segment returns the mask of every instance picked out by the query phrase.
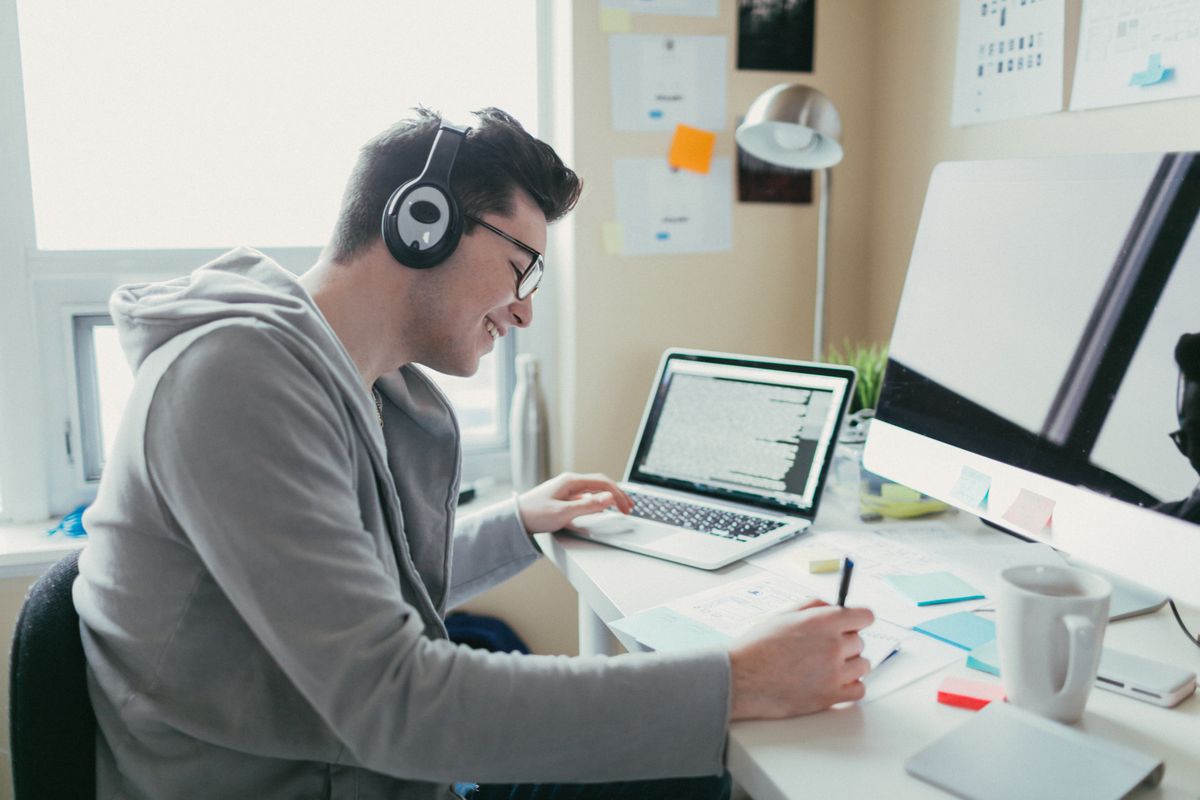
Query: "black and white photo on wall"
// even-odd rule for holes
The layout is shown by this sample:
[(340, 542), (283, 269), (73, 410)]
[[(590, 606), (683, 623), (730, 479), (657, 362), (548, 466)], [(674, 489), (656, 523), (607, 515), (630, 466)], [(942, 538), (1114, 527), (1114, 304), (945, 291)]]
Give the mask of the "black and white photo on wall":
[(775, 165), (754, 157), (738, 146), (737, 173), (739, 202), (757, 202), (811, 204), (813, 197), (812, 171), (792, 169)]
[(800, 72), (813, 72), (815, 15), (816, 0), (738, 0), (738, 39), (737, 68), (741, 70), (758, 70)]

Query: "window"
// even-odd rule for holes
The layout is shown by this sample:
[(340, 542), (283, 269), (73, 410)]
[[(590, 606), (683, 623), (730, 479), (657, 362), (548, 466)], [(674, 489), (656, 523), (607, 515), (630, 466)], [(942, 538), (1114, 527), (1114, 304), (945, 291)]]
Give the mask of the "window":
[(133, 387), (134, 375), (118, 343), (116, 331), (108, 315), (78, 315), (73, 318), (74, 352), (82, 450), (83, 474), (86, 481), (98, 481), (105, 462), (111, 451), (122, 413)]
[[(537, 31), (550, 18), (550, 1), (402, 0), (307, 6), (301, 15), (286, 0), (185, 0), (166, 4), (140, 0), (87, 4), (58, 0), (0, 0), (0, 70), (21, 80), (0, 86), (0, 134), (21, 146), (0, 151), (0, 168), (17, 179), (0, 190), (0, 386), (0, 490), (9, 499), (0, 511), (21, 519), (66, 510), (92, 495), (129, 389), (128, 371), (103, 305), (118, 284), (182, 275), (239, 243), (258, 248), (298, 274), (314, 262), (333, 224), (346, 178), (361, 144), (421, 103), (469, 125), (469, 110), (491, 104), (504, 107), (537, 135), (550, 80), (537, 67), (550, 45)], [(434, 375), (458, 410), (464, 435), (464, 477), (506, 473), (507, 407), (513, 380), (514, 341), (505, 338), (471, 380)], [(546, 353), (552, 334), (543, 318), (536, 332), (522, 332), (519, 345)], [(455, 28), (452, 54), (442, 32)]]

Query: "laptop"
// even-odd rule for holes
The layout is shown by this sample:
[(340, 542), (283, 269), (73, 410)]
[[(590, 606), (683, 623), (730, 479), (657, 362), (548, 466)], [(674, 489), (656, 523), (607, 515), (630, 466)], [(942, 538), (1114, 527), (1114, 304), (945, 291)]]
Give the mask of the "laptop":
[(629, 516), (613, 510), (578, 517), (567, 533), (592, 541), (704, 569), (717, 569), (804, 532), (815, 519), (840, 427), (852, 394), (857, 373), (849, 367), (671, 348), (663, 355), (621, 486), (634, 499), (635, 509)]

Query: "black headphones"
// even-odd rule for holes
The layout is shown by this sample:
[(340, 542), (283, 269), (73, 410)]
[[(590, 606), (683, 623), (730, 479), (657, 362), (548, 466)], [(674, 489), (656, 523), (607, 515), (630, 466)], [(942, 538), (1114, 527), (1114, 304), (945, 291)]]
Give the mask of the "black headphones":
[(450, 187), (450, 176), (458, 149), (470, 129), (452, 125), (443, 121), (438, 130), (423, 170), (416, 178), (403, 184), (393, 192), (385, 206), (382, 218), (382, 235), (389, 252), (403, 265), (417, 269), (432, 268), (443, 262), (454, 252), (462, 235), (463, 220)]

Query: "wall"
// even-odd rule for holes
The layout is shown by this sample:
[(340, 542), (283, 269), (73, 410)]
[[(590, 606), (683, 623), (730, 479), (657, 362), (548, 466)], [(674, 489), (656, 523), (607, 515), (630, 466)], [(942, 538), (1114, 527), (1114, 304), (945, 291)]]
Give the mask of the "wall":
[[(871, 162), (869, 225), (858, 232), (869, 240), (870, 303), (863, 336), (886, 340), (892, 327), (931, 169), (939, 161), (1113, 152), (1200, 149), (1200, 97), (1077, 112), (1065, 112), (955, 129), (950, 127), (958, 0), (904, 0), (875, 3), (877, 59), (871, 101), (876, 110)], [(1067, 0), (1065, 86), (1069, 89), (1073, 74), (1081, 0)], [(1069, 103), (1069, 92), (1064, 91), (1064, 107)]]
[[(666, 156), (670, 135), (614, 132), (610, 117), (608, 36), (599, 27), (599, 0), (575, 0), (571, 25), (573, 84), (573, 166), (585, 179), (584, 196), (571, 218), (574, 246), (559, 302), (561, 399), (560, 466), (620, 477), (660, 355), (667, 347), (680, 346), (804, 359), (811, 357), (818, 205), (733, 204), (733, 252), (688, 256), (624, 257), (603, 251), (602, 224), (615, 218), (612, 166), (616, 158)], [(736, 0), (721, 0), (718, 19), (633, 14), (631, 32), (728, 36), (727, 122), (718, 135), (715, 156), (736, 158), (732, 129), (758, 93), (781, 81), (800, 81), (820, 89), (835, 102), (843, 122), (845, 160), (834, 169), (826, 299), (826, 343), (839, 343), (847, 336), (857, 338), (867, 323), (868, 250), (865, 235), (874, 121), (871, 91), (875, 69), (872, 43), (878, 0), (823, 0), (817, 6), (814, 72), (810, 74), (736, 70)], [(576, 640), (575, 594), (554, 568), (537, 568), (469, 605), (472, 610), (503, 614), (540, 652), (575, 653)], [(513, 601), (537, 607), (533, 617)], [(551, 256), (552, 269), (560, 268), (566, 259)]]

